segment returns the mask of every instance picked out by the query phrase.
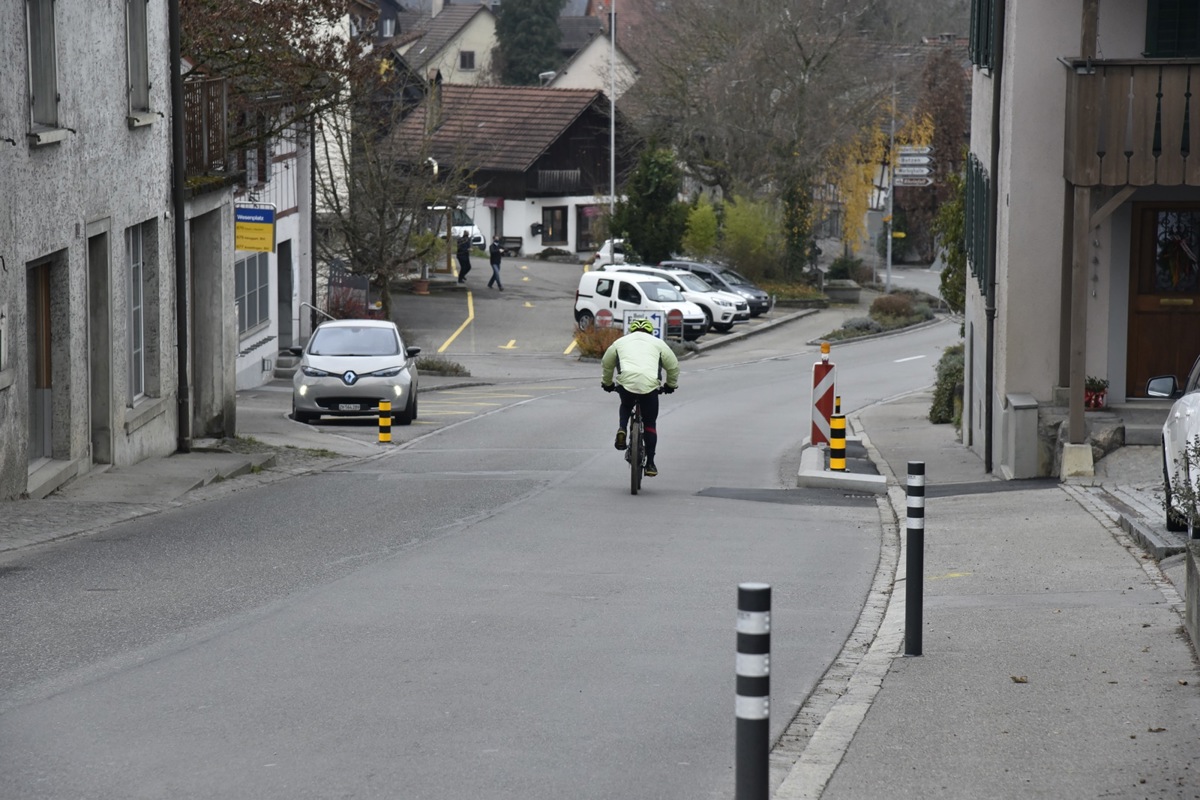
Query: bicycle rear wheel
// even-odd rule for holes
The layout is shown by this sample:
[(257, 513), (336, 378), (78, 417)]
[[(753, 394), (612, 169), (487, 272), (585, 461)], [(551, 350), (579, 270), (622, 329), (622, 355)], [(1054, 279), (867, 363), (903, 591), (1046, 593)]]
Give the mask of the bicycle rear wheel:
[(629, 442), (630, 490), (632, 495), (637, 495), (641, 485), (644, 445), (640, 415), (638, 415), (631, 421)]

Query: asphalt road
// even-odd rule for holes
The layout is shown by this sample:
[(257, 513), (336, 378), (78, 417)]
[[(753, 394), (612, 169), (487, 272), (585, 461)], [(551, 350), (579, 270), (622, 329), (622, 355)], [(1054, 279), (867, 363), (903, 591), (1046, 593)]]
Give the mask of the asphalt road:
[[(455, 339), (478, 378), (497, 377), (486, 398), (453, 399), (389, 455), (185, 507), (29, 552), (6, 563), (0, 602), (7, 612), (0, 675), (0, 797), (67, 797), (728, 798), (732, 793), (733, 675), (736, 584), (749, 579), (773, 585), (772, 728), (781, 731), (844, 643), (870, 586), (879, 556), (880, 519), (875, 499), (793, 488), (813, 354), (806, 337), (826, 322), (804, 320), (687, 361), (680, 391), (663, 399), (659, 475), (631, 498), (623, 459), (611, 448), (616, 403), (595, 386), (599, 366), (551, 351), (567, 335), (535, 315), (564, 298), (530, 299), (506, 279), (505, 308), (480, 313), (473, 346)], [(946, 324), (907, 336), (836, 349), (854, 405), (929, 384), (937, 347), (954, 336)], [(407, 302), (400, 309), (431, 340), (457, 328), (451, 315), (425, 329)], [(549, 352), (537, 358), (498, 347), (514, 339)], [(537, 378), (524, 384), (507, 378), (523, 365)]]

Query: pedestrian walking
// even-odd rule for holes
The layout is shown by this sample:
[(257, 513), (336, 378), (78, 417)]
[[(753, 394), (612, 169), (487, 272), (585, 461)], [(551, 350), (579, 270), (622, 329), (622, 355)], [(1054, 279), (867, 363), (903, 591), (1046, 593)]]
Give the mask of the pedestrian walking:
[(499, 290), (503, 291), (500, 278), (500, 269), (503, 252), (500, 244), (498, 235), (494, 235), (489, 250), (490, 262), (493, 274), (487, 285), (491, 287), (494, 283)]
[(464, 231), (457, 241), (457, 258), (459, 266), (459, 272), (458, 283), (465, 283), (466, 276), (470, 272), (471, 268), (470, 258), (471, 244), (470, 236), (468, 232)]

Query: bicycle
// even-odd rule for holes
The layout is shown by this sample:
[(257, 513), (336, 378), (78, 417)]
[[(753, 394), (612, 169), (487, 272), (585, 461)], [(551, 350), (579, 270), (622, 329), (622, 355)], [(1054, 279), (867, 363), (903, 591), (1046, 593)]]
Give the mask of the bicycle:
[(630, 466), (630, 490), (632, 495), (637, 495), (640, 488), (646, 462), (644, 435), (644, 427), (639, 400), (634, 402), (630, 418), (630, 433), (625, 457)]

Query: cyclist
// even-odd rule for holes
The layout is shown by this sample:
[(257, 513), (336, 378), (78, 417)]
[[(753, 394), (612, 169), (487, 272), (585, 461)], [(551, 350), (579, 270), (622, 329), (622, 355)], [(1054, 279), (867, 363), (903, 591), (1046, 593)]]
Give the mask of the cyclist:
[[(620, 394), (619, 427), (615, 442), (616, 449), (625, 450), (627, 446), (627, 426), (635, 402), (640, 402), (645, 433), (646, 464), (644, 474), (648, 477), (656, 476), (658, 472), (654, 462), (657, 442), (656, 421), (659, 407), (660, 375), (665, 368), (667, 378), (660, 391), (670, 393), (677, 389), (679, 373), (678, 360), (670, 347), (654, 335), (654, 327), (652, 321), (643, 318), (631, 321), (628, 333), (615, 341), (606, 351), (602, 358), (602, 388), (609, 392), (616, 390)], [(613, 381), (614, 367), (617, 371), (616, 386)]]

